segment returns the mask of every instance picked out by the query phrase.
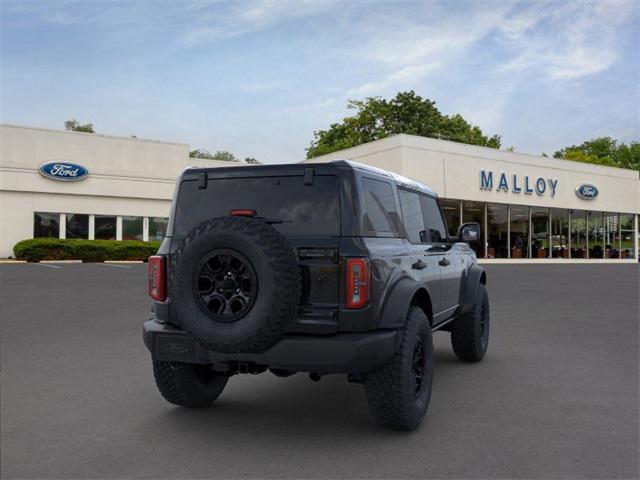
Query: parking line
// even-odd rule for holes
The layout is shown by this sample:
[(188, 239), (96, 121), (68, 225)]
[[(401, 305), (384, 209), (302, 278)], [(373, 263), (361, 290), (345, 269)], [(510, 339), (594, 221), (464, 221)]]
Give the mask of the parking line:
[(107, 263), (98, 263), (98, 265), (101, 265), (111, 267), (122, 268), (126, 268), (130, 269), (132, 267), (127, 265), (122, 265)]
[(37, 262), (39, 263), (34, 263), (34, 265), (38, 265), (38, 266), (50, 268), (59, 269), (62, 267), (60, 266), (48, 264), (42, 263)]

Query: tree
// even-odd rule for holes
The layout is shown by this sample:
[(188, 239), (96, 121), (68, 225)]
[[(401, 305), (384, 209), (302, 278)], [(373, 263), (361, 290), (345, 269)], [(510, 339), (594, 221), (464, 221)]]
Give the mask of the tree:
[(192, 158), (208, 159), (212, 159), (213, 155), (207, 150), (203, 149), (196, 149), (191, 151), (190, 150), (189, 156)]
[(412, 91), (398, 93), (395, 98), (388, 100), (378, 97), (369, 97), (364, 100), (349, 100), (347, 107), (356, 111), (354, 115), (344, 118), (341, 123), (334, 123), (326, 130), (315, 131), (313, 139), (307, 151), (307, 159), (387, 137), (394, 134), (404, 133), (496, 148), (500, 148), (501, 137), (497, 135), (490, 137), (485, 136), (479, 127), (470, 124), (459, 114), (448, 116), (442, 114), (435, 106), (435, 102), (421, 97)]
[(67, 131), (71, 131), (89, 133), (95, 133), (94, 128), (92, 123), (81, 124), (75, 119), (71, 119), (73, 120), (68, 120), (64, 122), (65, 128)]
[(218, 151), (211, 157), (215, 160), (224, 161), (237, 162), (238, 160), (236, 156), (232, 153), (228, 151)]
[(197, 149), (190, 151), (190, 157), (195, 158), (215, 160), (237, 162), (238, 160), (236, 156), (228, 151), (218, 151), (212, 155), (207, 149)]
[(633, 141), (628, 145), (608, 137), (599, 137), (584, 142), (580, 145), (573, 145), (562, 149), (554, 153), (554, 158), (561, 158), (574, 161), (623, 168), (632, 169), (640, 171), (640, 141)]

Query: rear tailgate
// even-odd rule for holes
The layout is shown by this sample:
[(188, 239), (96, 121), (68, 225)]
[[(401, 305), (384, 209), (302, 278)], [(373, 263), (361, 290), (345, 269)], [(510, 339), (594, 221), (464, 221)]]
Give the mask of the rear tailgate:
[[(298, 322), (292, 329), (299, 332), (318, 333), (332, 333), (337, 331), (337, 318), (339, 299), (339, 277), (338, 250), (341, 231), (341, 206), (340, 183), (337, 175), (314, 175), (311, 180), (303, 175), (268, 175), (264, 176), (228, 177), (218, 178), (210, 176), (206, 182), (185, 178), (180, 184), (173, 217), (172, 244), (177, 245), (196, 226), (213, 218), (227, 216), (231, 210), (244, 209), (256, 211), (256, 216), (272, 222), (272, 226), (286, 237), (298, 256), (303, 286)], [(247, 170), (248, 175), (256, 175), (256, 169)]]

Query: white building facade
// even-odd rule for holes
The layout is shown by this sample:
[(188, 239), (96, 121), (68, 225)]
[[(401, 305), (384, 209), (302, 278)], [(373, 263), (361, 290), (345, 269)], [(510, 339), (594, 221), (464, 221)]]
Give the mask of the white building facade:
[[(211, 167), (230, 164), (225, 162), (189, 158), (189, 145), (168, 142), (6, 125), (0, 125), (0, 258), (13, 257), (13, 247), (18, 241), (36, 237), (74, 238), (126, 240), (161, 240), (166, 230), (171, 201), (177, 176), (187, 167), (193, 165)], [(80, 179), (72, 176), (80, 168), (88, 174)], [(54, 174), (49, 177), (44, 175), (47, 171)]]
[[(451, 234), (464, 222), (480, 222), (484, 238), (475, 247), (478, 257), (488, 262), (638, 262), (638, 215), (640, 211), (640, 172), (516, 153), (408, 135), (395, 135), (388, 138), (309, 160), (313, 162), (347, 159), (389, 170), (425, 183), (439, 195)], [(13, 247), (18, 241), (36, 237), (136, 240), (161, 240), (166, 230), (171, 201), (177, 177), (187, 166), (220, 167), (231, 163), (190, 158), (188, 144), (4, 125), (0, 125), (0, 258), (13, 257)]]
[(601, 166), (499, 150), (416, 136), (401, 134), (315, 158), (307, 162), (346, 159), (389, 170), (419, 181), (431, 187), (439, 196), (450, 231), (453, 236), (462, 222), (477, 222), (481, 224), (483, 238), (475, 247), (478, 257), (487, 262), (623, 262), (638, 262), (638, 215), (640, 211), (640, 177), (638, 171)]

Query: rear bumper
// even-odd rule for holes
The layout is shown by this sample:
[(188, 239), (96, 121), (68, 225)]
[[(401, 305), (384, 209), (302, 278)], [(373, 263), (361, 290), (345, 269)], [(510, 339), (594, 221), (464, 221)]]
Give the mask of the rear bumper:
[(229, 354), (212, 351), (200, 345), (186, 332), (166, 324), (160, 323), (152, 319), (144, 323), (143, 330), (144, 343), (150, 351), (154, 360), (204, 364), (225, 363), (243, 363), (301, 372), (334, 373), (363, 373), (374, 370), (391, 360), (396, 348), (396, 332), (392, 330), (384, 330), (366, 333), (346, 333), (329, 336), (308, 336), (294, 335), (286, 336), (275, 345), (265, 352), (260, 354), (240, 353)]

